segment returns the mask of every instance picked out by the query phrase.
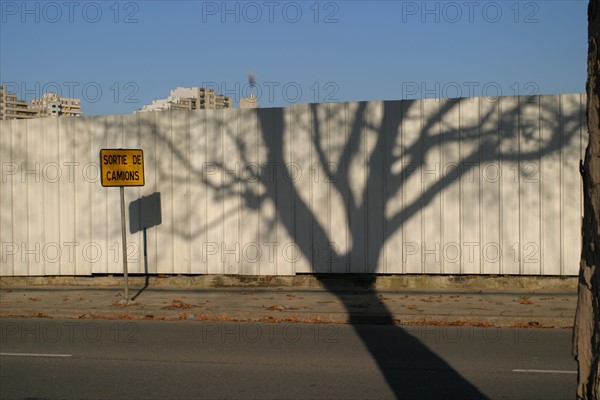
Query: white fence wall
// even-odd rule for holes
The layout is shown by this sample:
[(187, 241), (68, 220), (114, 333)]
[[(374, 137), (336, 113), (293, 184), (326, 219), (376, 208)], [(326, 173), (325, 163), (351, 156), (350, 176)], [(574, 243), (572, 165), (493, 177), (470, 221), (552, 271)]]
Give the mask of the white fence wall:
[[(140, 148), (144, 149), (146, 187), (125, 189), (127, 205), (146, 195), (160, 196), (160, 225), (147, 229), (147, 267), (149, 273), (196, 274), (292, 275), (296, 273), (482, 274), (574, 275), (578, 272), (582, 202), (578, 164), (587, 142), (584, 94), (527, 97), (480, 98), (301, 105), (285, 109), (181, 111), (93, 117), (0, 121), (1, 188), (0, 193), (0, 276), (39, 275), (83, 275), (121, 272), (120, 216), (119, 189), (100, 187), (99, 152), (101, 148)], [(145, 272), (143, 233), (128, 233), (129, 272)]]

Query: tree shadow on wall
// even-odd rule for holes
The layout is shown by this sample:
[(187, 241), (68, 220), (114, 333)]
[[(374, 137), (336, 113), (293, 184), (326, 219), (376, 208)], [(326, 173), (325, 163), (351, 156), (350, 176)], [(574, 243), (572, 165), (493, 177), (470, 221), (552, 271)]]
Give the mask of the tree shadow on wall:
[[(280, 225), (293, 241), (324, 288), (335, 294), (344, 305), (356, 332), (377, 363), (396, 398), (487, 398), (483, 394), (443, 360), (399, 326), (373, 286), (364, 289), (370, 303), (381, 312), (378, 322), (394, 327), (385, 341), (357, 327), (362, 321), (346, 294), (326, 273), (351, 272), (375, 273), (380, 264), (386, 242), (409, 221), (425, 209), (439, 195), (485, 162), (536, 162), (548, 154), (559, 151), (579, 131), (564, 126), (579, 126), (579, 116), (561, 116), (559, 104), (532, 104), (543, 110), (539, 121), (551, 134), (542, 140), (539, 125), (522, 117), (523, 107), (536, 98), (505, 98), (513, 103), (502, 109), (499, 102), (478, 109), (477, 126), (451, 126), (443, 122), (446, 116), (459, 112), (461, 100), (440, 101), (429, 111), (425, 120), (413, 121), (409, 109), (423, 106), (423, 101), (402, 101), (377, 103), (382, 115), (375, 117), (369, 103), (357, 103), (354, 110), (348, 106), (310, 105), (307, 130), (311, 134), (304, 146), (310, 146), (327, 181), (329, 195), (342, 199), (336, 206), (344, 210), (332, 210), (343, 214), (347, 238), (345, 247), (333, 246), (332, 229), (317, 216), (315, 209), (326, 206), (308, 201), (301, 187), (282, 173), (266, 174), (250, 170), (221, 181), (210, 180), (196, 161), (179, 150), (171, 138), (156, 130), (158, 144), (169, 148), (175, 160), (190, 172), (183, 180), (205, 186), (217, 198), (240, 198), (243, 207), (257, 211), (267, 202), (274, 206), (274, 214), (262, 229), (273, 232)], [(289, 165), (290, 150), (286, 130), (290, 109), (257, 109), (256, 113), (258, 128), (257, 142), (264, 150), (262, 162), (277, 166)], [(419, 193), (407, 195), (408, 181), (426, 168), (428, 155), (436, 149), (462, 145), (458, 158), (441, 170), (440, 177), (425, 185)], [(232, 145), (237, 159), (243, 166), (254, 163), (255, 159), (243, 130), (238, 134), (219, 126)], [(402, 136), (403, 127), (410, 123), (419, 127), (414, 139), (407, 141)], [(329, 136), (328, 127), (345, 124), (343, 140)], [(513, 144), (526, 139), (535, 143), (531, 151)], [(357, 176), (352, 169), (357, 160), (365, 166), (363, 175)], [(400, 193), (405, 200), (400, 208), (393, 202)], [(214, 163), (223, 174), (228, 174), (224, 163)], [(199, 232), (179, 232), (188, 239)], [(327, 247), (328, 254), (325, 260), (318, 253)], [(363, 186), (354, 184), (358, 178)]]

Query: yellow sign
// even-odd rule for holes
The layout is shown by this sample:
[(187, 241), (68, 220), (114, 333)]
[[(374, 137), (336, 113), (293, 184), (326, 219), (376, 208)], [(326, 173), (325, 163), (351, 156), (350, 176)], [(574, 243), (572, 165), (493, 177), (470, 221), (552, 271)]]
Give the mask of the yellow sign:
[(142, 149), (100, 149), (101, 180), (102, 186), (107, 187), (134, 186), (144, 186), (145, 183), (144, 178), (143, 153)]

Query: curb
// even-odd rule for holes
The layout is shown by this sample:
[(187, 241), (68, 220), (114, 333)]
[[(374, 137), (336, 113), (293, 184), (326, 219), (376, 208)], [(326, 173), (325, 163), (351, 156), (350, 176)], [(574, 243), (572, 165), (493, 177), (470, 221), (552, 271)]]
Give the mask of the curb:
[(573, 325), (573, 318), (542, 316), (459, 316), (437, 315), (404, 315), (394, 314), (391, 320), (389, 315), (369, 314), (323, 313), (307, 313), (302, 315), (287, 313), (246, 315), (226, 313), (214, 314), (196, 313), (192, 311), (180, 311), (171, 313), (122, 309), (124, 310), (96, 310), (81, 313), (81, 310), (62, 310), (58, 312), (52, 312), (51, 315), (26, 309), (16, 313), (0, 313), (0, 318), (22, 318), (98, 320), (97, 319), (138, 321), (142, 320), (165, 321), (197, 321), (227, 323), (283, 323), (294, 324), (299, 323), (322, 324), (381, 325), (459, 327), (463, 326), (509, 328), (548, 328), (571, 329)]
[[(206, 275), (152, 275), (147, 277), (138, 275), (130, 276), (128, 280), (130, 287), (140, 287), (145, 286), (157, 288), (191, 288), (254, 287), (334, 288), (417, 289), (468, 289), (472, 290), (487, 289), (564, 290), (576, 292), (577, 288), (577, 277), (531, 276), (464, 275), (368, 275), (364, 274), (344, 275), (314, 275), (279, 276)], [(123, 287), (123, 276), (104, 275), (87, 277), (71, 276), (22, 277), (0, 277), (0, 288), (34, 287), (39, 286), (72, 286), (101, 288), (106, 287)]]

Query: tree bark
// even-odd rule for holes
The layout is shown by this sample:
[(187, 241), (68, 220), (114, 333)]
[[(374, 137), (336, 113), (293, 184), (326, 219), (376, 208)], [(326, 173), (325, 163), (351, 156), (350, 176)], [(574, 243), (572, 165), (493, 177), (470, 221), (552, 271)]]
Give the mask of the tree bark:
[(600, 0), (590, 0), (588, 7), (588, 62), (587, 101), (588, 141), (585, 155), (585, 159), (580, 168), (583, 180), (584, 202), (584, 216), (582, 224), (582, 249), (578, 288), (578, 298), (573, 337), (573, 353), (578, 363), (578, 376), (577, 399), (600, 399), (600, 370), (599, 366), (600, 356), (600, 85), (600, 61), (599, 56), (600, 34)]

